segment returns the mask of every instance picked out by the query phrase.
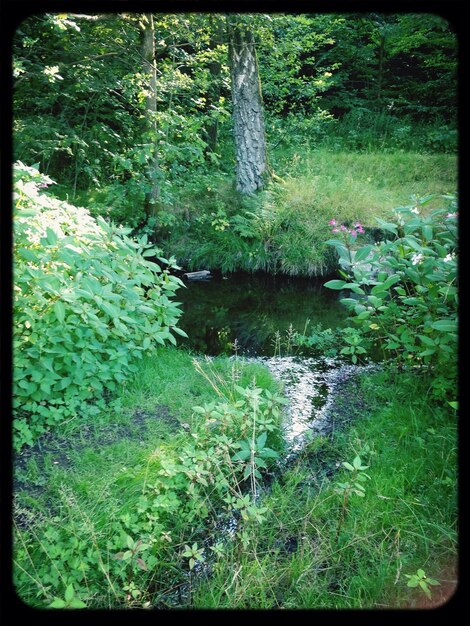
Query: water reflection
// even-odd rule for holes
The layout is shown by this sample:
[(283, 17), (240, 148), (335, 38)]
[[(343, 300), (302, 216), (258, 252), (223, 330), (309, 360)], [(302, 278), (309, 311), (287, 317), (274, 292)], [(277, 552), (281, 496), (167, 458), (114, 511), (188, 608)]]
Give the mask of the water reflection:
[(299, 332), (304, 330), (307, 320), (310, 320), (310, 327), (320, 322), (325, 327), (335, 328), (346, 318), (346, 310), (339, 302), (338, 293), (324, 288), (327, 278), (317, 279), (295, 278), (265, 275), (233, 274), (225, 278), (213, 278), (208, 281), (185, 282), (187, 288), (178, 291), (178, 299), (182, 304), (183, 314), (180, 325), (190, 337), (184, 342), (199, 352), (212, 355), (233, 353), (232, 344), (236, 340), (242, 354), (273, 356), (276, 332), (285, 335), (290, 327)]

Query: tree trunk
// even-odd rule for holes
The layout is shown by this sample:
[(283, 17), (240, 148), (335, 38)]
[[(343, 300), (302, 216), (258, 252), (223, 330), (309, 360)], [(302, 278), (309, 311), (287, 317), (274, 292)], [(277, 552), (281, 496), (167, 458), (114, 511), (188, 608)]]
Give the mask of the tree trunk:
[[(211, 77), (210, 84), (206, 96), (207, 103), (206, 106), (208, 110), (212, 106), (218, 106), (221, 94), (222, 85), (221, 78), (221, 63), (217, 60), (213, 60), (208, 63), (208, 67)], [(222, 41), (223, 37), (223, 25), (221, 19), (217, 16), (210, 15), (209, 20), (211, 31), (211, 36), (209, 48), (214, 51)], [(207, 123), (205, 130), (205, 137), (207, 144), (205, 154), (214, 153), (217, 147), (218, 129), (218, 121), (216, 117)]]
[(157, 134), (157, 120), (156, 116), (157, 106), (157, 80), (155, 50), (155, 35), (153, 14), (144, 14), (142, 21), (142, 56), (144, 61), (143, 66), (144, 74), (148, 79), (148, 93), (146, 99), (146, 109), (149, 133), (151, 138), (154, 143), (153, 150), (153, 154), (146, 171), (146, 176), (150, 187), (146, 194), (145, 201), (145, 211), (148, 217), (156, 214), (158, 202), (160, 196), (159, 173)]
[(263, 186), (267, 168), (266, 145), (263, 106), (257, 59), (253, 34), (248, 27), (229, 23), (228, 28), (229, 50), (229, 58), (231, 73), (234, 135), (236, 154), (236, 189), (243, 194), (252, 194)]
[(382, 90), (384, 71), (384, 64), (385, 42), (385, 35), (381, 35), (379, 50), (378, 74), (377, 79), (377, 94), (376, 99), (380, 106), (382, 97)]

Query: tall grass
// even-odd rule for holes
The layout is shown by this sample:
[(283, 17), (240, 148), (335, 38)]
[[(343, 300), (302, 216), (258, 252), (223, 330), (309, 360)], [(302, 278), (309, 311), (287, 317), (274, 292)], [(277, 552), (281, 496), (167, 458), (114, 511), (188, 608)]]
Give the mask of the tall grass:
[[(338, 421), (343, 414), (343, 425), (332, 438), (314, 441), (299, 462), (277, 482), (260, 503), (270, 511), (266, 523), (249, 531), (248, 544), (243, 550), (239, 541), (233, 543), (227, 556), (216, 564), (213, 577), (201, 582), (194, 593), (194, 607), (199, 608), (288, 608), (317, 609), (414, 607), (435, 605), (446, 601), (456, 585), (457, 564), (456, 493), (456, 425), (452, 412), (444, 407), (429, 407), (426, 398), (427, 381), (407, 373), (398, 375), (376, 374), (344, 390), (336, 408)], [(354, 459), (358, 455), (369, 467), (365, 498), (351, 496), (340, 536), (336, 538), (342, 500), (335, 489), (348, 475), (340, 463)], [(440, 582), (440, 587), (433, 587), (433, 598), (429, 602), (419, 590), (410, 590), (406, 574), (414, 574), (419, 568)], [(346, 424), (341, 406), (348, 409)]]
[[(417, 152), (338, 152), (325, 148), (308, 150), (303, 147), (278, 149), (271, 158), (276, 175), (265, 190), (250, 198), (243, 199), (227, 186), (226, 176), (220, 178), (220, 189), (209, 177), (200, 178), (198, 192), (196, 181), (188, 191), (181, 190), (178, 206), (192, 206), (185, 221), (175, 223), (170, 232), (161, 233), (161, 242), (167, 254), (174, 254), (182, 266), (189, 269), (217, 269), (227, 273), (239, 270), (302, 275), (326, 275), (334, 269), (335, 259), (325, 241), (331, 234), (327, 223), (332, 219), (347, 223), (358, 221), (371, 228), (378, 226), (375, 217), (386, 218), (395, 207), (409, 204), (414, 196), (437, 195), (451, 193), (457, 188), (457, 162), (454, 154), (425, 154)], [(441, 200), (437, 198), (427, 206), (433, 209)]]

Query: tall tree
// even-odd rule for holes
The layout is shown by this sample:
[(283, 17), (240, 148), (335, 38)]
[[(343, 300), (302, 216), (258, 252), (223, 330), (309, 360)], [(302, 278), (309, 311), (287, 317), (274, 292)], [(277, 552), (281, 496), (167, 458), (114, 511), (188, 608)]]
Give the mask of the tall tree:
[(253, 33), (249, 27), (239, 19), (230, 17), (228, 23), (229, 60), (231, 73), (233, 115), (233, 125), (236, 154), (236, 189), (243, 194), (252, 194), (263, 187), (267, 170), (267, 161), (264, 116), (260, 79)]
[[(209, 14), (209, 23), (211, 32), (209, 48), (213, 54), (213, 56), (208, 63), (208, 68), (211, 78), (206, 95), (206, 100), (209, 107), (215, 108), (219, 103), (221, 94), (222, 84), (221, 74), (222, 72), (222, 65), (220, 59), (214, 54), (222, 43), (224, 36), (223, 22), (218, 15)], [(217, 143), (219, 120), (217, 116), (212, 116), (206, 125), (205, 130), (206, 140), (207, 144), (206, 153), (215, 152)]]
[(147, 93), (145, 102), (148, 122), (148, 128), (150, 137), (153, 142), (152, 151), (152, 156), (148, 163), (147, 170), (147, 175), (149, 186), (145, 199), (145, 211), (148, 217), (157, 213), (157, 206), (160, 195), (158, 150), (157, 105), (157, 75), (155, 49), (155, 31), (153, 15), (150, 13), (144, 14), (141, 22), (142, 36), (142, 55), (144, 63), (144, 73), (147, 77)]

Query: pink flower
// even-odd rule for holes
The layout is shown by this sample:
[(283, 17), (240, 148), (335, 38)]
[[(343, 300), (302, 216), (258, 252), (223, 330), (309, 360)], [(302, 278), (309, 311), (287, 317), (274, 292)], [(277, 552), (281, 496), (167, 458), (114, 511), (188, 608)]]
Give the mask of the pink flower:
[(345, 231), (348, 229), (342, 224), (340, 227), (340, 230), (344, 232)]
[(352, 229), (350, 232), (351, 236), (356, 237), (357, 235), (357, 234), (356, 230)]
[(327, 223), (331, 226), (336, 226), (336, 220), (334, 219), (331, 220)]
[(332, 231), (332, 233), (336, 233), (340, 232), (338, 228), (333, 228)]

